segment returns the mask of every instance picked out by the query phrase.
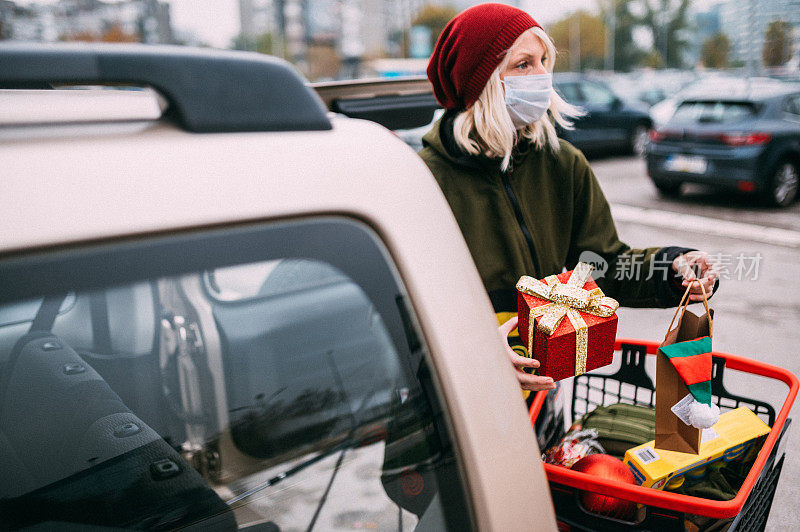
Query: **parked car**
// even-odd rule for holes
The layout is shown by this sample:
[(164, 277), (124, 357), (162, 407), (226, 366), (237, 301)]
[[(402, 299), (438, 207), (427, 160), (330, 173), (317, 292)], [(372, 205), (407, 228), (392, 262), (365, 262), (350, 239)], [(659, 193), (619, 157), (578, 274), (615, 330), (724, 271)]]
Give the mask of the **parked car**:
[(697, 74), (691, 71), (675, 70), (643, 70), (629, 73), (615, 73), (606, 75), (600, 79), (606, 83), (615, 93), (624, 99), (642, 102), (650, 107), (677, 93), (680, 89), (697, 78)]
[(680, 103), (685, 100), (712, 96), (716, 95), (726, 96), (732, 88), (739, 87), (735, 90), (742, 91), (744, 86), (769, 88), (770, 87), (782, 87), (782, 82), (776, 79), (759, 77), (751, 78), (743, 78), (730, 73), (717, 72), (704, 75), (698, 79), (687, 84), (670, 96), (652, 106), (649, 111), (655, 129), (662, 126), (671, 119)]
[(664, 125), (653, 132), (647, 155), (647, 166), (649, 175), (657, 189), (664, 195), (673, 196), (679, 194), (683, 183), (689, 182), (759, 194), (772, 205), (787, 207), (796, 199), (800, 180), (800, 86), (778, 82), (767, 84), (750, 84), (746, 82), (731, 83), (711, 93), (682, 100), (672, 118)]
[(554, 78), (554, 88), (567, 102), (581, 107), (586, 111), (586, 115), (576, 120), (574, 130), (560, 130), (558, 134), (585, 152), (614, 151), (628, 152), (643, 155), (649, 140), (649, 134), (652, 124), (646, 105), (625, 101), (603, 83), (575, 73), (555, 73)]
[[(190, 530), (373, 529), (462, 530), (555, 530), (556, 523), (537, 443), (499, 337), (491, 306), (450, 209), (424, 163), (399, 138), (375, 123), (330, 113), (317, 93), (285, 62), (254, 53), (133, 46), (62, 46), (3, 45), (0, 53), (0, 155), (5, 203), (0, 243), (0, 528), (49, 530), (174, 529)], [(327, 87), (326, 96), (352, 112), (372, 112), (379, 121), (392, 119), (378, 98), (369, 110), (342, 88)], [(432, 111), (414, 96), (397, 96), (411, 103), (392, 124), (426, 124)], [(152, 91), (60, 90), (74, 85), (136, 84)]]

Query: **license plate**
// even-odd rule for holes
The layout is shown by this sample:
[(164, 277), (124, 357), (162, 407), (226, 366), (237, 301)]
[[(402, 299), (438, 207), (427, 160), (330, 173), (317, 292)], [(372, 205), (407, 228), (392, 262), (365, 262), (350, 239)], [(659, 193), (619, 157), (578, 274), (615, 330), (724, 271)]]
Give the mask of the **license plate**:
[(705, 158), (696, 156), (674, 155), (670, 155), (665, 162), (664, 166), (666, 170), (670, 171), (701, 174), (706, 172), (707, 168), (707, 161)]

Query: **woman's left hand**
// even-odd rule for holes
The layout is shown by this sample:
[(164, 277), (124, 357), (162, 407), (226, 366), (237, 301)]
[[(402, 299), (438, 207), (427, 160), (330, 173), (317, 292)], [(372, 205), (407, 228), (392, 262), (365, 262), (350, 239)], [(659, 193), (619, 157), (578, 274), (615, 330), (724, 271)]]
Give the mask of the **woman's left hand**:
[(693, 302), (698, 301), (702, 301), (703, 297), (700, 283), (705, 290), (707, 297), (711, 296), (713, 292), (715, 283), (718, 277), (718, 273), (711, 258), (706, 252), (698, 251), (690, 251), (675, 258), (672, 264), (672, 269), (683, 277), (682, 286), (687, 287), (692, 283), (689, 300)]

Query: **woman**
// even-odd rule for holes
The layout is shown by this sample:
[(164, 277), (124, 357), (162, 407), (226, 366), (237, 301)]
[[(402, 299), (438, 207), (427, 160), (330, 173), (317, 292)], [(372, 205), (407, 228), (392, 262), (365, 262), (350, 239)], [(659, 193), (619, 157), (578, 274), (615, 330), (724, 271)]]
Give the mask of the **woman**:
[[(516, 327), (516, 282), (523, 274), (538, 278), (573, 268), (580, 259), (607, 266), (604, 276), (595, 279), (606, 294), (619, 300), (622, 305), (636, 307), (675, 307), (688, 284), (693, 283), (692, 301), (700, 300), (700, 281), (709, 293), (714, 289), (716, 275), (706, 253), (678, 247), (632, 249), (619, 240), (607, 201), (582, 153), (556, 136), (555, 123), (567, 129), (580, 111), (560, 98), (551, 86), (556, 49), (548, 36), (530, 15), (512, 6), (491, 3), (475, 6), (454, 17), (441, 33), (427, 69), (437, 100), (447, 111), (424, 137), (421, 155), (438, 182), (455, 215), (498, 316), (501, 334), (505, 337)], [(539, 362), (517, 354), (509, 346), (507, 350), (523, 390), (553, 389), (553, 379), (528, 374)]]

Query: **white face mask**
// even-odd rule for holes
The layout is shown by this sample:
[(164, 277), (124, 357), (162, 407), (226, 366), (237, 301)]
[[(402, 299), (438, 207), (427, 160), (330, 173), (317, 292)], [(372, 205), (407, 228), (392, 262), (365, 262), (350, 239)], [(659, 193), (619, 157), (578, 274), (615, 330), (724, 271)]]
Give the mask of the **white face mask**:
[(550, 96), (552, 89), (552, 74), (546, 74), (540, 74), (516, 76), (506, 76), (503, 81), (505, 88), (505, 101), (507, 109), (514, 125), (518, 130), (539, 120), (546, 112), (550, 104)]

